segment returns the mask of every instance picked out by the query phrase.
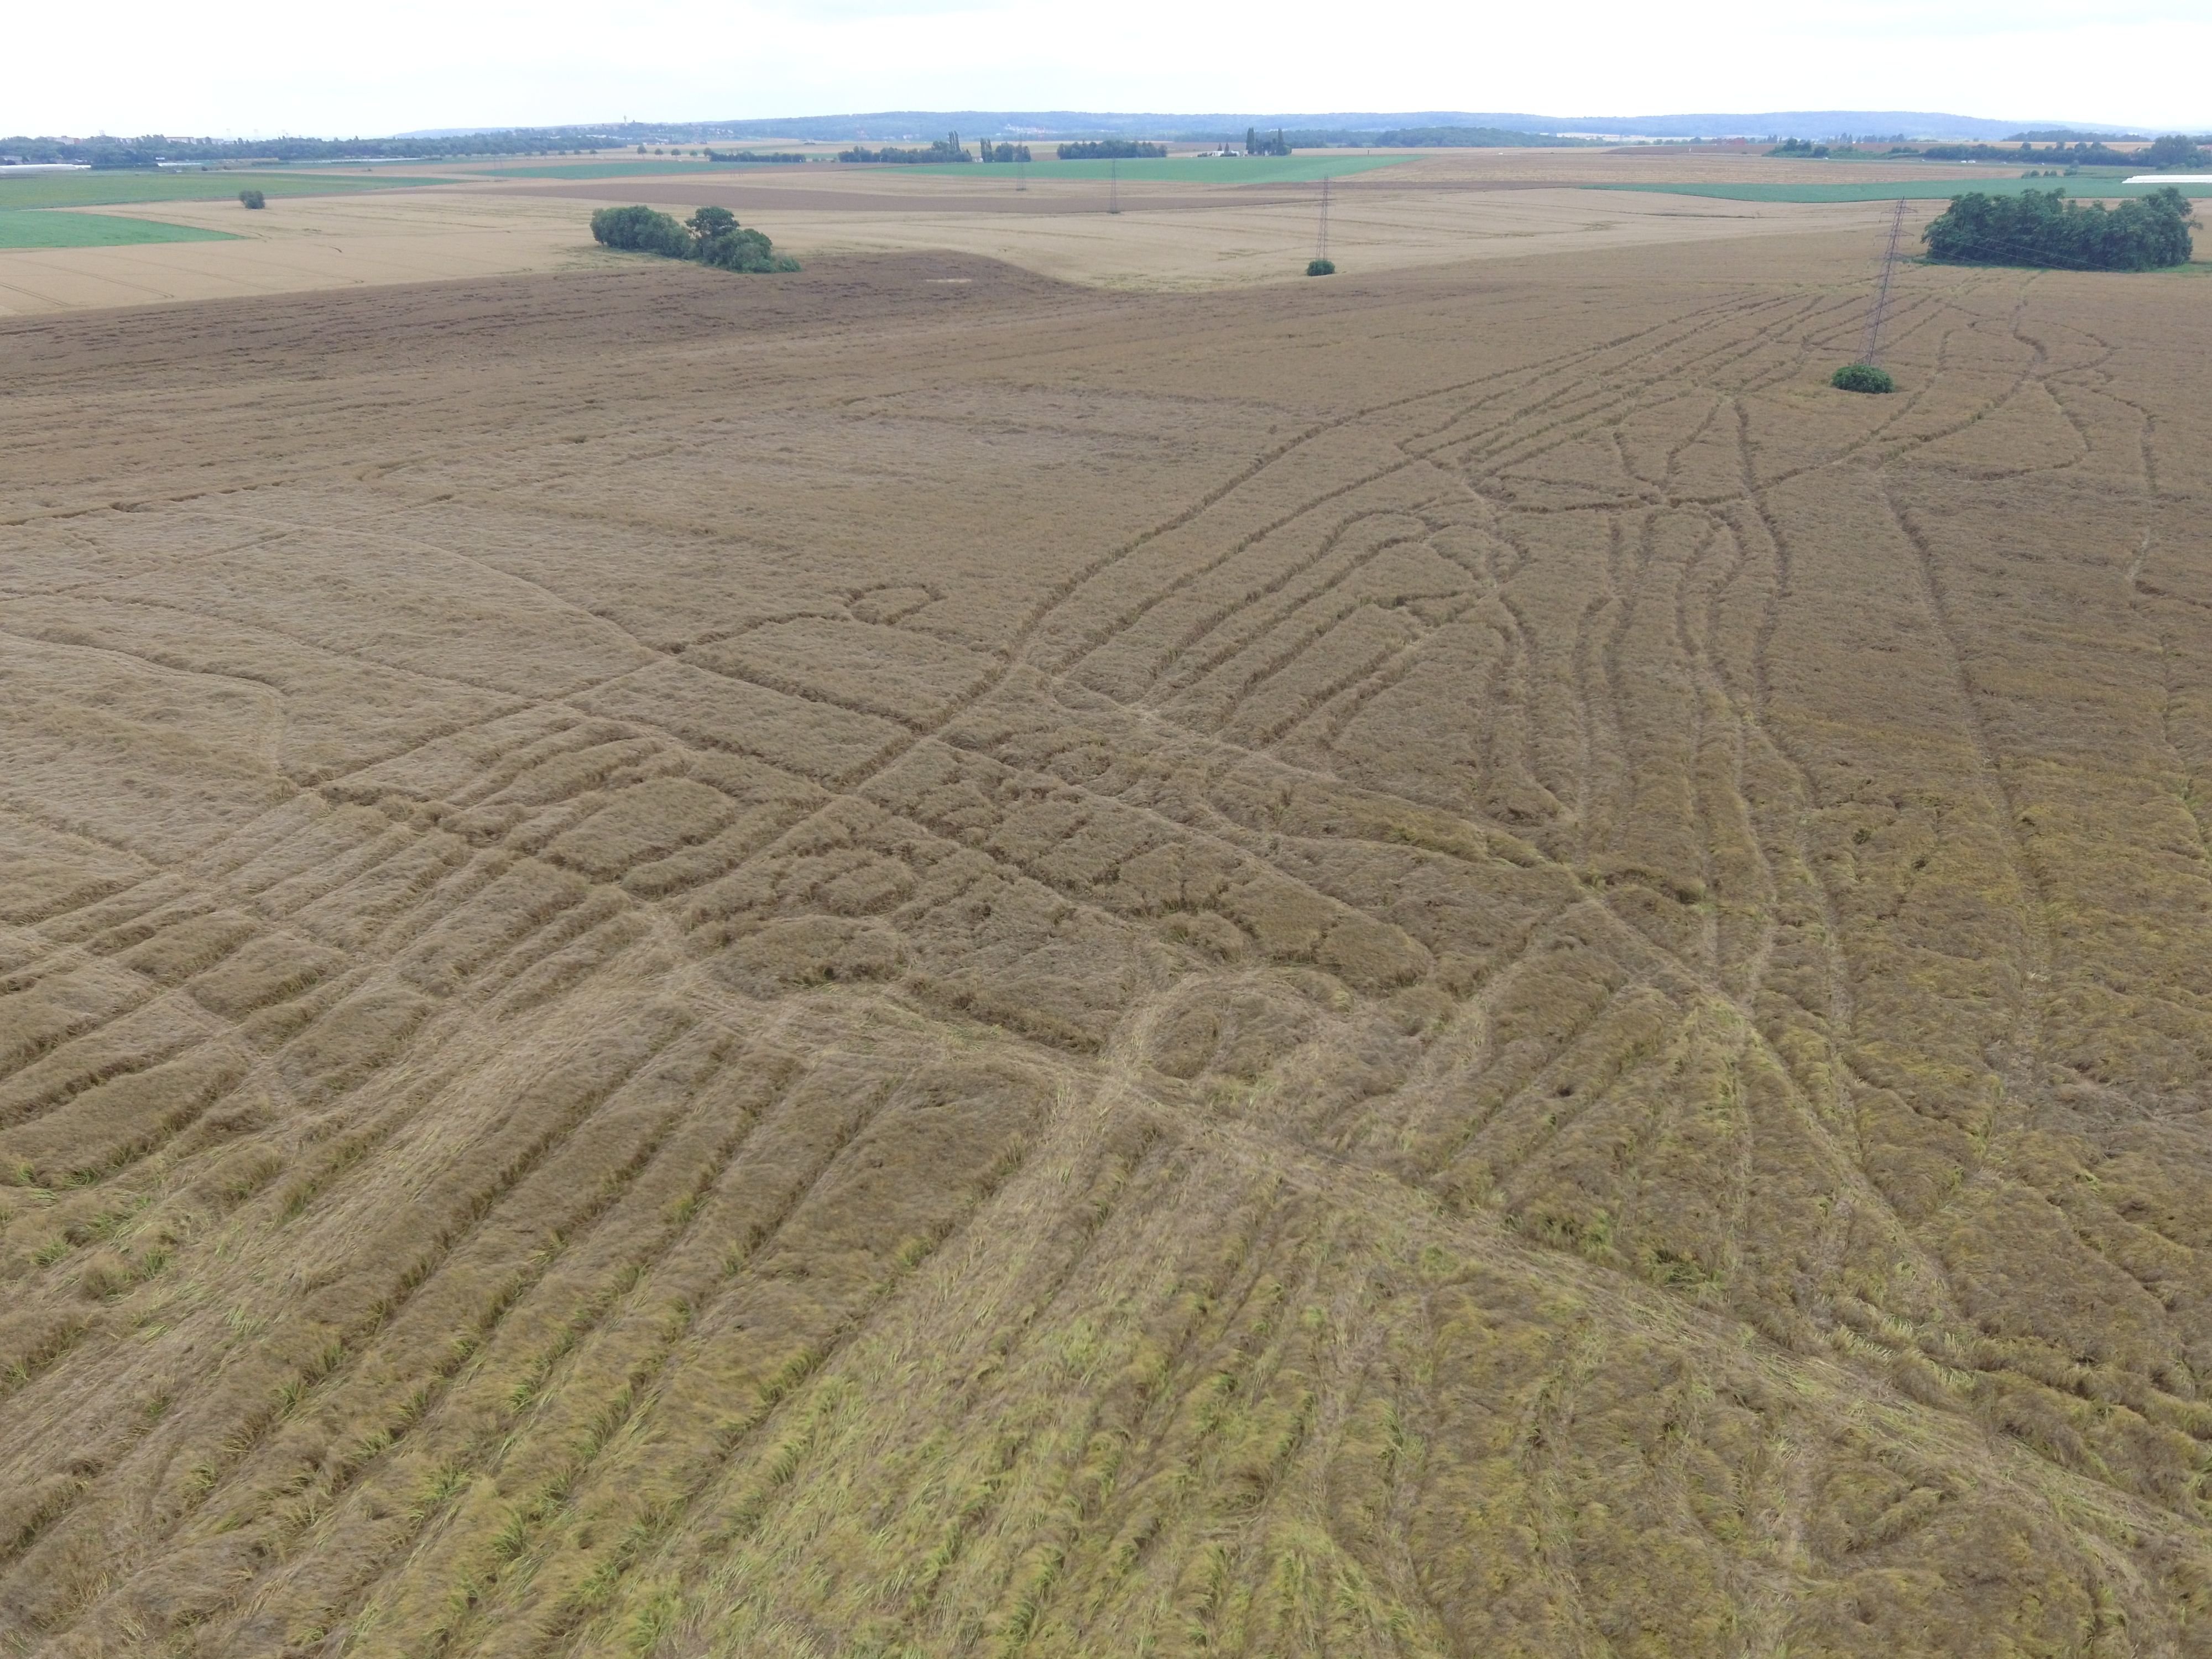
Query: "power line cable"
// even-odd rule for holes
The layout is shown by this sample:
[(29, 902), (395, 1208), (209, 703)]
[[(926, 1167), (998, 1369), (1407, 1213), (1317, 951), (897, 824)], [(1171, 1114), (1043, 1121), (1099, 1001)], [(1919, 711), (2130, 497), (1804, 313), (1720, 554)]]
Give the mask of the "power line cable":
[(1904, 218), (1905, 202), (1900, 198), (1893, 214), (1877, 294), (1869, 311), (1861, 361), (1870, 366), (1879, 366), (1880, 337), (1888, 306)]

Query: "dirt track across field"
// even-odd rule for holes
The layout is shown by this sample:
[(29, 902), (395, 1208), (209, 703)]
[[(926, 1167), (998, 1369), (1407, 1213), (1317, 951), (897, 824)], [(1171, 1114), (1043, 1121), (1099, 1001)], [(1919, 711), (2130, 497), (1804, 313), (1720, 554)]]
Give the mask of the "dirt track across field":
[(1857, 350), (1880, 235), (1845, 227), (1423, 265), (1194, 294), (1103, 290), (956, 251), (824, 257), (777, 279), (660, 264), (14, 319), (0, 341), (0, 1650), (64, 1655), (1572, 1655), (2194, 1653), (2212, 1571), (2212, 1153), (2205, 776), (2212, 766), (2211, 284), (1910, 267), (1899, 281), (1887, 398), (1826, 386)]

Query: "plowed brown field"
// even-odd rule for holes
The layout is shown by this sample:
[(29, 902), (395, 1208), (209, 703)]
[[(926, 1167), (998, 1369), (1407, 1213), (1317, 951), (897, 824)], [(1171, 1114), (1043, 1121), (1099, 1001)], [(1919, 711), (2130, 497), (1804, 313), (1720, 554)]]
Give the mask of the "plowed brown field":
[(0, 1651), (60, 1655), (2159, 1655), (2212, 1652), (2212, 1151), (2205, 773), (2212, 763), (2212, 286), (2199, 279), (1907, 270), (1881, 399), (1825, 386), (1857, 347), (1875, 238), (1805, 232), (1188, 295), (1103, 294), (952, 253), (825, 259), (776, 280), (660, 265), (0, 324)]

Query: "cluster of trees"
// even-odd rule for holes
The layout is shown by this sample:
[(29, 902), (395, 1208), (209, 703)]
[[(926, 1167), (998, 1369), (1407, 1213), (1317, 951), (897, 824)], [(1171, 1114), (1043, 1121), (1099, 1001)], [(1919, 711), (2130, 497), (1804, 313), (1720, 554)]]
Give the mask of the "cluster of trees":
[(1263, 137), (1254, 128), (1248, 128), (1244, 148), (1246, 155), (1289, 156), (1293, 148), (1286, 140), (1283, 131), (1279, 128), (1272, 138)]
[(1160, 159), (1168, 155), (1167, 147), (1161, 143), (1121, 139), (1068, 142), (1057, 146), (1060, 160), (1134, 159)]
[(805, 154), (792, 152), (763, 153), (750, 151), (720, 151), (708, 147), (703, 152), (706, 160), (714, 163), (805, 164), (809, 159)]
[(1771, 157), (1811, 159), (1826, 158), (1831, 153), (1828, 145), (1799, 138), (1789, 138), (1765, 152)]
[(887, 147), (876, 149), (860, 145), (839, 153), (837, 160), (842, 162), (864, 162), (909, 164), (967, 163), (975, 160), (963, 145), (957, 131), (924, 148), (903, 149)]
[(1028, 144), (1006, 143), (994, 144), (991, 141), (984, 140), (979, 143), (980, 160), (987, 163), (1001, 163), (1028, 162), (1032, 159)]
[(2104, 270), (2153, 270), (2188, 262), (2193, 253), (2191, 204), (2171, 185), (2108, 210), (2102, 205), (2066, 202), (2063, 190), (2026, 191), (2013, 198), (1974, 192), (1958, 195), (1923, 234), (1931, 259), (1948, 263)]
[(2204, 145), (2212, 144), (2212, 137), (2198, 140), (2185, 135), (2164, 135), (2152, 143), (2140, 158), (2148, 169), (2154, 171), (2180, 172), (2203, 170), (2208, 166), (2208, 155)]
[(702, 207), (681, 225), (670, 216), (643, 205), (600, 209), (592, 216), (591, 228), (596, 240), (609, 247), (698, 262), (725, 270), (746, 272), (792, 271), (799, 269), (797, 260), (774, 253), (770, 239), (761, 231), (741, 227), (731, 211), (717, 206)]

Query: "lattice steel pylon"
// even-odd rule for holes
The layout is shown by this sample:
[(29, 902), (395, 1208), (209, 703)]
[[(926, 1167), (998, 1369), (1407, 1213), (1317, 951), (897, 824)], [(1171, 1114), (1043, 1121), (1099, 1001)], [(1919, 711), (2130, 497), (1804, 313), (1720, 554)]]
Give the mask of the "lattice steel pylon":
[(1328, 256), (1328, 244), (1330, 193), (1330, 179), (1325, 173), (1321, 180), (1321, 198), (1316, 258), (1325, 262)]
[(1870, 366), (1878, 366), (1881, 330), (1886, 320), (1906, 203), (1900, 196), (1893, 213), (1877, 291), (1869, 312), (1860, 361)]

